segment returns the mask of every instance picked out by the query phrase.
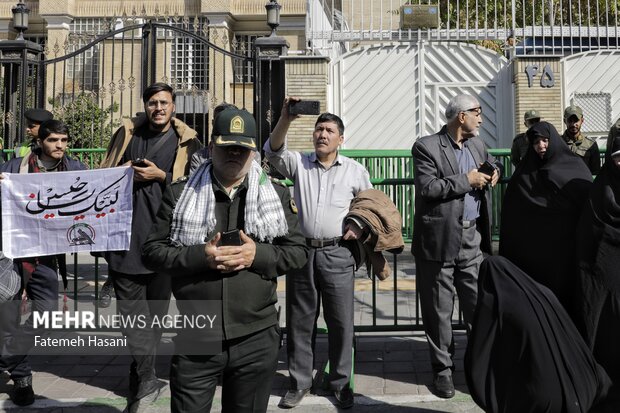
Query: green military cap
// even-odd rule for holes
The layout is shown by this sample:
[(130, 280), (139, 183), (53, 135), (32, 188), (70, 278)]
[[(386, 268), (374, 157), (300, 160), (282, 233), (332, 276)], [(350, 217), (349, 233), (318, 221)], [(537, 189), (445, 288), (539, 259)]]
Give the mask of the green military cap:
[(537, 110), (533, 109), (525, 112), (524, 116), (524, 120), (526, 121), (534, 119), (539, 119), (541, 118), (540, 114)]
[(212, 136), (214, 145), (219, 147), (230, 146), (240, 146), (254, 150), (258, 150), (256, 142), (257, 130), (255, 119), (249, 112), (244, 109), (228, 108), (217, 115), (214, 121)]
[(576, 116), (580, 120), (583, 116), (583, 112), (582, 110), (579, 106), (573, 105), (567, 107), (564, 111), (564, 119), (568, 119), (572, 116)]

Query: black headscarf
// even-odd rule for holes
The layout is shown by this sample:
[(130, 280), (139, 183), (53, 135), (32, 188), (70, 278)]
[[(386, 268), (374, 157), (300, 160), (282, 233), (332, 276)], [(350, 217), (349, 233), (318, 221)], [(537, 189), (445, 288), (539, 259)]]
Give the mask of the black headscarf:
[(611, 158), (611, 154), (620, 150), (620, 135), (614, 137), (608, 144), (605, 156), (605, 163), (599, 175), (601, 177), (595, 183), (591, 198), (591, 206), (597, 218), (607, 225), (620, 229), (620, 168), (617, 167)]
[(620, 385), (620, 229), (620, 170), (611, 159), (611, 154), (620, 150), (620, 135), (607, 143), (606, 161), (592, 187), (587, 205), (583, 212), (578, 226), (577, 249), (579, 265), (579, 275), (574, 298), (576, 323), (597, 360), (606, 370), (616, 385)]
[(610, 384), (609, 378), (596, 362), (564, 309), (550, 290), (535, 281), (504, 257), (488, 257), (480, 267), (478, 300), (464, 361), (467, 384), (473, 400), (487, 413), (586, 413), (594, 405), (606, 397)]
[[(541, 121), (530, 128), (527, 133), (529, 142), (528, 152), (509, 181), (502, 206), (499, 254), (509, 259), (534, 279), (551, 289), (568, 309), (571, 300), (570, 283), (575, 281), (577, 264), (575, 258), (576, 226), (593, 179), (587, 167), (579, 157), (571, 152), (551, 123)], [(549, 138), (548, 148), (542, 160), (535, 151), (533, 145), (537, 136)]]

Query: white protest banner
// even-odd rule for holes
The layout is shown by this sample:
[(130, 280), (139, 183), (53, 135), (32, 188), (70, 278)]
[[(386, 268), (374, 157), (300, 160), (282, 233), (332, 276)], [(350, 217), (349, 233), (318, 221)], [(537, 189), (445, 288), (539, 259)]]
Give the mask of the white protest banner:
[(3, 173), (4, 179), (0, 182), (2, 202), (2, 238), (4, 254), (11, 258), (23, 258), (84, 251), (128, 250), (130, 245), (132, 213), (132, 193), (133, 171), (129, 166), (106, 169), (23, 174)]

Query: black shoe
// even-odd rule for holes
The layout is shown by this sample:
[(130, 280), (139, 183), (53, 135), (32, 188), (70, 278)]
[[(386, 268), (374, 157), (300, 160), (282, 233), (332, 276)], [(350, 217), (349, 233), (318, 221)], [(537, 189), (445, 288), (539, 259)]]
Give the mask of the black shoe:
[(125, 410), (129, 413), (140, 413), (148, 410), (148, 406), (156, 402), (162, 391), (167, 385), (167, 383), (158, 379), (150, 380), (145, 383), (141, 383), (135, 400), (132, 401), (128, 401), (128, 405)]
[(455, 394), (455, 390), (453, 382), (451, 376), (440, 375), (436, 375), (433, 383), (435, 391), (435, 395), (441, 398), (452, 398)]
[(338, 406), (342, 409), (348, 409), (354, 406), (354, 400), (353, 392), (348, 385), (342, 389), (334, 391), (334, 395), (336, 399)]
[(107, 308), (110, 306), (112, 298), (113, 287), (112, 282), (109, 280), (104, 283), (104, 284), (99, 294), (99, 307), (102, 308)]
[(35, 399), (32, 384), (32, 375), (24, 377), (15, 379), (14, 382), (14, 388), (12, 398), (13, 403), (19, 406), (28, 406), (33, 404)]
[(306, 395), (310, 392), (310, 388), (306, 389), (296, 390), (288, 390), (281, 400), (279, 404), (279, 408), (293, 408), (298, 406)]

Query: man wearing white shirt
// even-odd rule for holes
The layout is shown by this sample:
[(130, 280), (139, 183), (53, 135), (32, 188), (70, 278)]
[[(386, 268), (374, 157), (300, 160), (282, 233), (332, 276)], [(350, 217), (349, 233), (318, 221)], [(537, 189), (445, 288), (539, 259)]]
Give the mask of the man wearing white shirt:
[(308, 263), (303, 269), (288, 274), (287, 312), (289, 317), (287, 347), (291, 387), (280, 403), (281, 407), (289, 408), (296, 407), (311, 389), (314, 355), (314, 342), (320, 301), (323, 300), (324, 315), (328, 330), (330, 371), (328, 381), (340, 407), (349, 408), (353, 406), (353, 394), (349, 386), (352, 364), (353, 324), (353, 300), (355, 261), (351, 252), (346, 246), (347, 242), (362, 237), (363, 231), (359, 224), (345, 219), (351, 201), (359, 192), (372, 187), (368, 173), (362, 164), (338, 154), (338, 148), (344, 141), (344, 124), (338, 116), (328, 113), (321, 114), (316, 121), (313, 136), (314, 152), (304, 154), (288, 150), (286, 146), (286, 134), (291, 124), (299, 115), (289, 115), (288, 104), (301, 99), (288, 97), (284, 101), (280, 118), (264, 148), (265, 154), (270, 163), (283, 175), (294, 182), (294, 199), (299, 210), (299, 221), (310, 250)]

